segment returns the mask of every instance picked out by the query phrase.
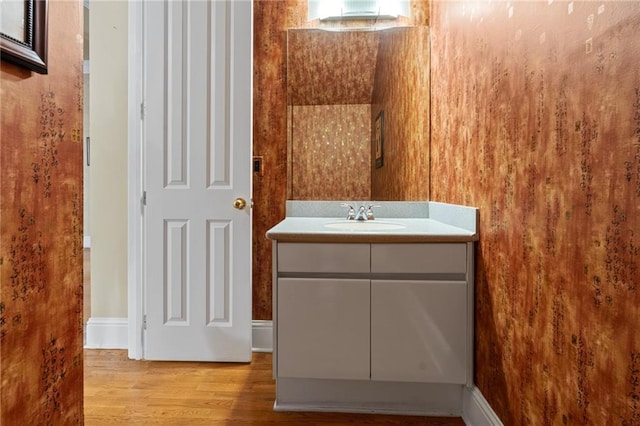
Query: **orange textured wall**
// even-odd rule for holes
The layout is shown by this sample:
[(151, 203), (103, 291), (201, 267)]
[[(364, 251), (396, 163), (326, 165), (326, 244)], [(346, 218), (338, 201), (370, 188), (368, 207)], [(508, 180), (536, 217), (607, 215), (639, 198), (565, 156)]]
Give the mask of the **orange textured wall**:
[[(272, 318), (272, 296), (271, 289), (272, 271), (271, 242), (265, 238), (266, 231), (284, 218), (287, 186), (287, 103), (286, 64), (287, 30), (291, 28), (306, 28), (322, 26), (340, 26), (336, 23), (324, 24), (317, 22), (307, 22), (307, 0), (254, 0), (254, 83), (253, 118), (254, 132), (253, 149), (254, 155), (263, 157), (263, 173), (254, 175), (253, 186), (253, 319), (268, 320)], [(406, 25), (429, 25), (429, 1), (411, 0), (411, 18), (400, 22)], [(389, 25), (386, 21), (379, 25)], [(371, 21), (364, 24), (371, 25)]]
[(640, 161), (640, 2), (449, 2), (439, 1), (432, 3), (432, 122), (431, 199), (480, 207), (480, 238), (477, 255), (476, 306), (476, 383), (504, 424), (543, 425), (549, 424), (640, 425)]
[(408, 201), (427, 200), (429, 196), (429, 107), (430, 101), (429, 76), (429, 28), (424, 27), (397, 28), (381, 32), (375, 80), (372, 99), (372, 111), (371, 121), (374, 122), (380, 111), (384, 111), (384, 131), (383, 166), (379, 168), (372, 167), (372, 200), (399, 200)]
[(378, 32), (370, 31), (329, 31), (317, 29), (292, 29), (287, 32), (288, 41), (287, 66), (287, 83), (289, 95), (289, 104), (295, 105), (370, 104), (375, 74), (378, 46)]
[(0, 407), (0, 425), (78, 425), (83, 423), (82, 280), (82, 215), (83, 209), (82, 172), (83, 83), (82, 64), (82, 5), (81, 1), (50, 0), (48, 27), (48, 75), (37, 74), (4, 61), (0, 62), (0, 298), (0, 367), (2, 403)]
[(271, 241), (265, 238), (266, 231), (283, 219), (285, 214), (287, 175), (287, 100), (286, 67), (287, 28), (298, 27), (306, 20), (307, 8), (305, 0), (254, 0), (254, 65), (253, 126), (253, 155), (263, 157), (263, 174), (253, 176), (253, 261), (253, 319), (269, 321), (272, 317), (272, 270)]
[(298, 200), (369, 200), (371, 195), (370, 166), (370, 127), (371, 105), (313, 105), (292, 107), (292, 148), (291, 199)]

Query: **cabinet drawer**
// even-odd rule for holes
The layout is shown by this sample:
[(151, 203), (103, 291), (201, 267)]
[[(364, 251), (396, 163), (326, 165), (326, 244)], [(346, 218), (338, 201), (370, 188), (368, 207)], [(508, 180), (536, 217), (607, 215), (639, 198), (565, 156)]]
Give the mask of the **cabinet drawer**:
[(370, 273), (370, 244), (330, 244), (308, 243), (278, 243), (278, 263), (277, 268), (279, 272), (339, 273)]
[(371, 248), (371, 272), (380, 273), (466, 273), (467, 264), (465, 243), (432, 243), (428, 244), (373, 244)]

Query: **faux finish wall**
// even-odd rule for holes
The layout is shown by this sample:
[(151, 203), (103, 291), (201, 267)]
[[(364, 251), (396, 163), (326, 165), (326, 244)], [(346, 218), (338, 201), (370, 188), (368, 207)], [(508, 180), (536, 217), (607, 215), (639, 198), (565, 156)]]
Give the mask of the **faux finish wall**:
[(477, 259), (476, 304), (476, 383), (504, 424), (603, 424), (640, 425), (640, 178), (640, 2), (439, 2), (432, 3), (432, 118), (431, 199), (480, 207), (480, 236)]
[(83, 423), (83, 393), (82, 318), (83, 298), (82, 275), (83, 155), (82, 150), (83, 134), (82, 5), (80, 1), (50, 1), (48, 25), (48, 75), (37, 74), (4, 61), (0, 62), (0, 365), (1, 390), (0, 425), (79, 425)]
[(253, 155), (263, 157), (263, 175), (254, 174), (253, 183), (253, 287), (253, 320), (271, 320), (272, 295), (271, 291), (272, 269), (271, 242), (265, 238), (266, 231), (284, 218), (285, 210), (287, 175), (287, 135), (286, 28), (299, 27), (307, 17), (306, 0), (284, 0), (280, 1), (254, 0), (254, 83), (253, 106)]
[(290, 171), (288, 181), (290, 199), (303, 200), (369, 200), (371, 195), (370, 152), (371, 101), (374, 84), (379, 37), (377, 31), (328, 31), (317, 29), (289, 29), (287, 33), (287, 84), (290, 116), (289, 145)]
[[(253, 105), (254, 123), (254, 136), (253, 147), (254, 155), (263, 157), (263, 174), (253, 176), (253, 319), (268, 320), (272, 318), (271, 306), (272, 302), (271, 284), (272, 274), (271, 242), (264, 237), (266, 231), (284, 218), (285, 211), (287, 168), (287, 103), (286, 66), (287, 28), (316, 27), (324, 24), (317, 22), (307, 22), (307, 0), (254, 0), (254, 98)], [(413, 0), (411, 4), (411, 18), (398, 22), (405, 25), (428, 25), (429, 17), (429, 1)], [(387, 21), (378, 25), (390, 25)], [(371, 25), (372, 21), (364, 24)], [(327, 24), (333, 26), (341, 24)]]
[(308, 105), (292, 106), (291, 145), (292, 162), (291, 181), (291, 200), (371, 200), (370, 160), (370, 127), (371, 105), (364, 105)]
[(318, 29), (292, 29), (287, 31), (287, 86), (290, 105), (325, 105), (348, 104), (370, 104), (374, 81), (379, 40), (379, 31), (329, 31)]
[(384, 122), (383, 167), (372, 169), (372, 200), (393, 200), (410, 201), (427, 200), (429, 196), (429, 109), (430, 105), (429, 70), (429, 28), (424, 26), (409, 28), (397, 28), (381, 32), (372, 100), (371, 120), (373, 124), (380, 111), (384, 111)]

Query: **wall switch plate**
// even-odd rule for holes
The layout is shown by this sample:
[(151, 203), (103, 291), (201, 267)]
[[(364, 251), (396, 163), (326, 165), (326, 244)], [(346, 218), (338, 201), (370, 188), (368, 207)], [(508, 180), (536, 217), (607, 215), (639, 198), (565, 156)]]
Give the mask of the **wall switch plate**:
[(252, 163), (253, 173), (258, 175), (262, 175), (262, 163), (263, 157), (261, 156), (254, 156), (253, 159)]

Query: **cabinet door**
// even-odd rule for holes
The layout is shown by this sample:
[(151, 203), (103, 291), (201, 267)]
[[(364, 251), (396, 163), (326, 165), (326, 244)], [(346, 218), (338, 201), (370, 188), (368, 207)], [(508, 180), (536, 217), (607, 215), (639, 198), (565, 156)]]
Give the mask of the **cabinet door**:
[(466, 283), (461, 281), (405, 281), (375, 280), (371, 283), (371, 379), (376, 380), (466, 384), (467, 318), (467, 306)]
[(277, 347), (278, 377), (285, 377), (347, 379), (370, 379), (370, 281), (363, 279), (337, 279), (279, 278), (277, 284)]

